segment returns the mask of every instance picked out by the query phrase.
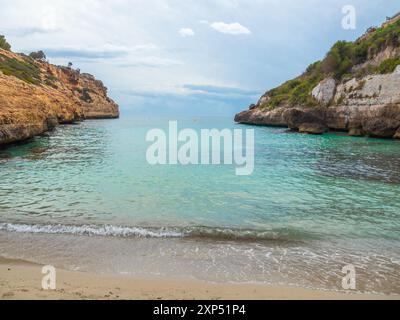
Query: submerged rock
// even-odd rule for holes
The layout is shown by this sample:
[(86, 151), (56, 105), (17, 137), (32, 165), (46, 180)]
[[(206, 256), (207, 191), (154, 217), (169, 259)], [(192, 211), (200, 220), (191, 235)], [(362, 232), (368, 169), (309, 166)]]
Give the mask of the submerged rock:
[(398, 139), (400, 139), (400, 127), (395, 134), (393, 138)]
[(324, 125), (317, 123), (304, 123), (299, 126), (299, 131), (300, 133), (304, 133), (311, 134), (320, 135), (328, 131), (328, 128)]
[(350, 128), (349, 131), (349, 136), (361, 137), (366, 135), (366, 132), (361, 128)]

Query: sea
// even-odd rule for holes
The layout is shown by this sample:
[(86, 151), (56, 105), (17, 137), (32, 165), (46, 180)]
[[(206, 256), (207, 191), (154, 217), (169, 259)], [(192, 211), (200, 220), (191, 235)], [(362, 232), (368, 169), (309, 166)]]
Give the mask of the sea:
[(238, 125), (229, 117), (184, 117), (176, 119), (179, 129), (190, 128), (199, 132), (203, 129), (254, 130), (254, 170), (251, 175), (239, 176), (235, 174), (235, 164), (203, 165), (152, 165), (145, 156), (151, 143), (145, 140), (149, 130), (157, 128), (167, 131), (171, 118), (128, 115), (116, 120), (96, 120), (58, 127), (55, 131), (0, 151), (0, 257), (107, 275), (122, 275), (135, 277), (193, 279), (217, 283), (252, 283), (282, 285), (328, 290), (343, 291), (351, 269), (355, 272), (355, 291), (385, 294), (400, 294), (400, 141), (350, 137), (343, 133), (331, 133), (319, 136), (297, 134), (284, 128)]

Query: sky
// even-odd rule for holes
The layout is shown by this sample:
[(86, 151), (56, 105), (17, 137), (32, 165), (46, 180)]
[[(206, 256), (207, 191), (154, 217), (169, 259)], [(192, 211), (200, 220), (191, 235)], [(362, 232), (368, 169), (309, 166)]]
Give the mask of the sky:
[[(380, 25), (386, 18), (400, 11), (399, 0), (192, 0), (0, 0), (0, 34), (4, 34), (15, 52), (28, 53), (42, 49), (51, 63), (62, 65), (72, 62), (74, 67), (94, 75), (103, 81), (108, 88), (110, 96), (119, 103), (122, 113), (131, 113), (202, 116), (207, 115), (230, 116), (254, 103), (266, 91), (302, 73), (312, 62), (322, 59), (331, 46), (338, 40), (354, 40), (365, 32), (368, 27)], [(342, 27), (343, 9), (347, 5), (353, 5), (356, 11), (356, 29), (346, 30)]]

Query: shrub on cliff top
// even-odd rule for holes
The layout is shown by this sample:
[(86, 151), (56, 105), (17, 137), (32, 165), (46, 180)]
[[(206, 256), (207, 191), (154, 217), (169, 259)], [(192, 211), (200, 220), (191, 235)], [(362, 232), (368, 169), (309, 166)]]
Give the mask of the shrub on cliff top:
[(11, 49), (11, 45), (8, 43), (3, 35), (0, 35), (0, 48), (4, 49), (5, 50), (10, 51)]
[(35, 60), (39, 60), (44, 61), (46, 60), (46, 56), (44, 52), (41, 50), (39, 51), (30, 53), (29, 56), (30, 57)]
[(353, 67), (367, 61), (383, 50), (388, 47), (392, 47), (397, 48), (400, 44), (400, 20), (392, 24), (376, 29), (361, 40), (354, 42), (339, 41), (331, 48), (323, 62), (323, 71), (327, 74), (332, 74), (337, 80), (342, 80), (343, 76), (351, 72)]
[(359, 62), (358, 58), (355, 54), (355, 49), (352, 43), (344, 41), (338, 41), (332, 48), (322, 63), (322, 69), (325, 74), (331, 74), (337, 79), (341, 79), (343, 75), (349, 72), (353, 66)]

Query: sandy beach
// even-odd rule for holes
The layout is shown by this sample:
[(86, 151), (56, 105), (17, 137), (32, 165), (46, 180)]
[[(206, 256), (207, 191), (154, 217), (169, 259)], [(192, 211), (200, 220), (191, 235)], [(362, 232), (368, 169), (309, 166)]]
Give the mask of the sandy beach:
[(185, 300), (198, 300), (202, 299), (221, 300), (229, 299), (234, 300), (283, 300), (304, 299), (331, 300), (335, 299), (346, 300), (361, 299), (365, 300), (380, 299), (400, 299), (400, 296), (371, 295), (367, 294), (356, 294), (311, 290), (293, 287), (246, 284), (213, 284), (204, 282), (168, 279), (140, 279), (125, 277), (103, 276), (87, 273), (69, 271), (57, 269), (57, 290), (41, 290), (42, 272), (42, 266), (37, 265), (22, 261), (4, 259), (0, 259), (0, 300), (7, 300), (33, 300), (79, 300), (83, 299), (94, 300), (115, 300), (119, 299), (148, 300), (168, 300), (172, 299)]

